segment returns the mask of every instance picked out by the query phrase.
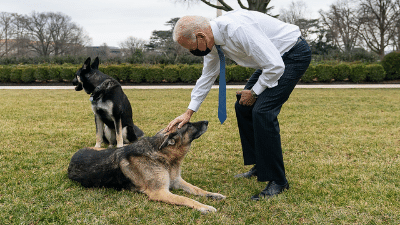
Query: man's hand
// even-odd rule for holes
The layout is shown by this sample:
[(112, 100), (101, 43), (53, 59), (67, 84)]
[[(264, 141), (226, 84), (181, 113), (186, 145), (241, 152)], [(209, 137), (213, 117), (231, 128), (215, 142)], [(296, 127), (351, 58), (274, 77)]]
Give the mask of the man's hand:
[(192, 114), (193, 116), (194, 111), (189, 109), (186, 112), (181, 115), (177, 117), (172, 121), (169, 124), (165, 129), (165, 131), (168, 131), (174, 126), (178, 123), (179, 123), (178, 128), (180, 128), (188, 122), (190, 121)]
[(257, 99), (252, 96), (251, 91), (252, 90), (244, 90), (242, 91), (238, 91), (235, 93), (240, 94), (241, 94), (241, 98), (240, 99), (239, 104), (246, 106), (251, 106), (255, 103)]

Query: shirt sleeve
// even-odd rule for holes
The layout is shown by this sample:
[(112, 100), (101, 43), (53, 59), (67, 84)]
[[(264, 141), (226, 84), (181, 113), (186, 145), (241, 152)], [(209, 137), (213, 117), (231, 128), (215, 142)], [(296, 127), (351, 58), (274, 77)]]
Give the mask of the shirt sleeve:
[(195, 86), (192, 91), (191, 96), (191, 102), (187, 108), (197, 112), (200, 106), (206, 97), (219, 74), (220, 70), (220, 62), (218, 54), (215, 45), (212, 50), (209, 54), (204, 57), (204, 61), (202, 73), (201, 77), (197, 81)]
[(262, 93), (266, 88), (272, 88), (278, 85), (278, 79), (282, 76), (285, 69), (285, 66), (279, 51), (265, 34), (260, 29), (256, 29), (255, 27), (250, 26), (248, 27), (240, 27), (236, 29), (232, 38), (237, 45), (238, 48), (243, 50), (247, 55), (254, 59), (255, 63), (258, 64), (259, 68), (262, 69), (262, 73), (256, 83), (252, 88), (254, 92), (258, 95)]

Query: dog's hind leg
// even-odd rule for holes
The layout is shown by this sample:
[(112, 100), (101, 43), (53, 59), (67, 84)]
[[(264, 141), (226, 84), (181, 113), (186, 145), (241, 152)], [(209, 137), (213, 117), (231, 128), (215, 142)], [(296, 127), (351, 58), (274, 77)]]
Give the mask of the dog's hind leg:
[(94, 148), (101, 148), (101, 145), (103, 138), (104, 127), (104, 123), (101, 119), (96, 113), (95, 116), (96, 132), (96, 144)]
[(180, 177), (173, 182), (171, 182), (171, 187), (175, 189), (181, 189), (191, 194), (195, 195), (204, 196), (215, 199), (216, 200), (221, 200), (226, 198), (225, 196), (218, 193), (214, 193), (206, 191), (202, 189), (187, 182)]
[(113, 147), (113, 145), (116, 145), (116, 134), (115, 130), (110, 128), (106, 125), (104, 125), (104, 131), (103, 142), (110, 145), (109, 146), (109, 147)]
[(143, 192), (149, 196), (150, 200), (152, 200), (164, 202), (171, 204), (187, 206), (195, 209), (200, 211), (203, 214), (211, 212), (215, 212), (217, 211), (214, 207), (207, 205), (201, 203), (192, 199), (182, 196), (177, 195), (170, 192), (169, 190), (165, 189), (159, 189), (161, 190), (151, 191), (147, 190)]

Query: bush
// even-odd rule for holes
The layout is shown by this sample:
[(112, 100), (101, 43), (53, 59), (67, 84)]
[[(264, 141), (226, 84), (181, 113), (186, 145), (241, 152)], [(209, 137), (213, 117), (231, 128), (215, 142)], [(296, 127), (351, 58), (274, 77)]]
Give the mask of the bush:
[(367, 79), (368, 81), (379, 82), (384, 80), (386, 75), (386, 73), (382, 65), (378, 64), (372, 64), (366, 66), (366, 70), (367, 74), (366, 73)]
[(8, 82), (10, 78), (11, 68), (10, 66), (0, 66), (0, 82)]
[(202, 72), (202, 65), (183, 65), (179, 73), (179, 75), (182, 81), (187, 83), (191, 83), (196, 82), (197, 79), (201, 76)]
[[(248, 70), (248, 68), (237, 65), (231, 65), (226, 67), (226, 82), (232, 81), (235, 82), (242, 82), (247, 80), (245, 79), (249, 79), (252, 74), (253, 73), (249, 74), (250, 70)], [(250, 69), (253, 70), (255, 69)]]
[(81, 66), (74, 66), (67, 64), (65, 64), (61, 66), (61, 70), (60, 75), (61, 79), (62, 79), (69, 82), (73, 80), (75, 77), (76, 72), (77, 72), (80, 67)]
[(49, 80), (49, 66), (47, 65), (40, 65), (37, 68), (36, 72), (35, 70), (35, 79), (39, 81), (45, 81)]
[(179, 73), (180, 67), (177, 65), (168, 65), (164, 67), (164, 80), (171, 83), (178, 82), (179, 80)]
[(351, 68), (348, 64), (342, 63), (335, 66), (335, 72), (334, 79), (337, 81), (342, 81), (349, 77), (349, 76), (351, 72)]
[(30, 83), (35, 81), (35, 75), (36, 67), (31, 65), (29, 66), (25, 66), (25, 67), (22, 72), (21, 79), (22, 81), (26, 83)]
[(119, 76), (120, 72), (120, 66), (118, 65), (109, 65), (105, 66), (102, 66), (101, 69), (102, 72), (119, 81), (120, 80)]
[(334, 77), (335, 72), (333, 66), (329, 65), (321, 64), (315, 67), (316, 74), (316, 78), (321, 82), (330, 82)]
[(125, 64), (121, 64), (120, 66), (119, 73), (117, 76), (118, 76), (119, 80), (123, 81), (127, 81), (132, 71), (132, 66), (130, 65)]
[(163, 68), (160, 66), (154, 66), (147, 68), (147, 71), (144, 76), (146, 82), (151, 83), (158, 83), (162, 82), (164, 78), (163, 77)]
[(58, 81), (62, 81), (61, 74), (62, 67), (58, 65), (51, 65), (50, 67), (49, 65), (48, 78), (49, 80)]
[(309, 66), (304, 75), (301, 77), (301, 81), (305, 83), (308, 83), (313, 82), (313, 79), (316, 78), (316, 70), (314, 65), (309, 65)]
[(355, 64), (351, 66), (351, 73), (349, 75), (349, 80), (356, 83), (363, 81), (365, 81), (366, 77), (366, 69), (365, 65), (361, 64)]
[(22, 70), (21, 66), (14, 66), (11, 68), (10, 75), (10, 81), (13, 82), (17, 83), (21, 82)]
[(141, 83), (144, 79), (145, 76), (147, 72), (146, 66), (147, 67), (149, 66), (141, 65), (137, 65), (132, 67), (131, 68), (131, 73), (128, 78), (130, 80), (135, 83)]
[(384, 69), (386, 72), (386, 79), (391, 80), (400, 78), (400, 52), (393, 52), (388, 54), (383, 58), (382, 63), (382, 65)]

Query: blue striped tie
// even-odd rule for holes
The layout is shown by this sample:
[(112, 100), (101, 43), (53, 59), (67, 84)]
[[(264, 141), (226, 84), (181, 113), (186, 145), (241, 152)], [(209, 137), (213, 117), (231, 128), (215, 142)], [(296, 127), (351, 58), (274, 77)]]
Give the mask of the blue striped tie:
[(219, 98), (218, 113), (218, 117), (221, 123), (222, 124), (223, 124), (227, 117), (226, 106), (226, 88), (225, 69), (225, 58), (223, 53), (219, 45), (216, 45), (217, 51), (218, 49), (218, 53), (220, 60), (220, 68), (219, 87)]

